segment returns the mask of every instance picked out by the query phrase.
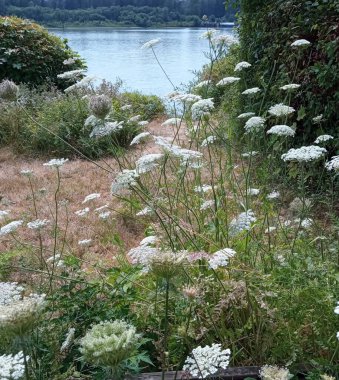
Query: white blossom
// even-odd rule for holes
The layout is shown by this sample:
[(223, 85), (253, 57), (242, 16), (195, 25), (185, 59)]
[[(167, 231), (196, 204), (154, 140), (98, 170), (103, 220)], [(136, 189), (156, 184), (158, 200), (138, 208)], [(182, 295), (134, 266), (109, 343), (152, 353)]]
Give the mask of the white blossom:
[(65, 59), (63, 62), (64, 65), (71, 65), (75, 63), (76, 61), (76, 59), (72, 57), (72, 58)]
[(132, 117), (127, 121), (130, 122), (138, 122), (140, 120), (141, 116), (142, 115), (136, 115)]
[(195, 186), (194, 189), (195, 192), (200, 193), (205, 193), (213, 190), (213, 187), (210, 185), (204, 184), (200, 186)]
[(295, 131), (290, 127), (286, 125), (273, 125), (267, 132), (267, 134), (271, 134), (279, 136), (289, 136), (293, 137), (295, 135)]
[(280, 193), (278, 191), (274, 191), (270, 193), (267, 195), (268, 200), (269, 199), (275, 199), (280, 197)]
[(19, 300), (22, 298), (23, 290), (24, 292), (24, 287), (20, 286), (18, 283), (14, 282), (0, 282), (0, 306), (3, 306)]
[(247, 189), (247, 194), (252, 195), (250, 196), (255, 196), (259, 194), (260, 192), (260, 190), (255, 188), (251, 188)]
[(84, 201), (82, 202), (83, 204), (88, 202), (89, 201), (100, 198), (101, 196), (101, 194), (99, 193), (92, 193), (85, 197)]
[[(12, 354), (6, 355), (0, 355), (0, 380), (14, 380), (23, 379), (25, 372), (25, 364), (24, 355), (21, 351), (13, 356)], [(26, 360), (30, 359), (26, 356)]]
[(125, 104), (127, 105), (123, 105), (121, 108), (121, 110), (126, 111), (124, 110), (128, 110), (132, 108), (132, 105), (130, 104)]
[(234, 71), (237, 72), (242, 71), (244, 69), (248, 68), (252, 66), (251, 64), (245, 61), (243, 61), (236, 64)]
[[(86, 76), (79, 81), (72, 85), (68, 87), (63, 91), (66, 93), (68, 93), (74, 90), (88, 87), (91, 83), (97, 79), (97, 77), (91, 76)], [(86, 99), (88, 96), (89, 95), (85, 95), (82, 99)]]
[(213, 144), (217, 139), (217, 137), (212, 135), (210, 136), (209, 136), (205, 139), (202, 141), (201, 146), (202, 147), (206, 147), (210, 144)]
[(9, 214), (9, 211), (4, 210), (0, 210), (0, 220), (6, 216), (10, 215)]
[(338, 300), (337, 305), (334, 310), (334, 313), (338, 315), (339, 315), (339, 302)]
[(94, 210), (95, 212), (99, 212), (102, 211), (102, 210), (107, 208), (108, 206), (108, 204), (106, 204), (104, 205), (99, 207)]
[(197, 88), (200, 88), (210, 85), (211, 81), (212, 80), (205, 80), (200, 82), (193, 87)]
[(239, 119), (244, 119), (249, 118), (256, 115), (255, 114), (254, 112), (245, 112), (247, 113), (243, 113), (236, 117)]
[(315, 144), (319, 144), (323, 142), (326, 142), (333, 139), (334, 137), (330, 135), (326, 134), (318, 136), (316, 140), (314, 142)]
[(179, 118), (172, 118), (168, 119), (160, 125), (163, 127), (172, 126), (177, 126), (181, 124), (182, 120)]
[(312, 119), (313, 123), (317, 124), (321, 122), (323, 119), (323, 114), (321, 114), (313, 118)]
[(208, 344), (204, 347), (199, 346), (192, 350), (191, 356), (188, 356), (185, 362), (182, 370), (187, 372), (193, 377), (197, 377), (202, 379), (214, 374), (220, 369), (225, 369), (228, 367), (231, 353), (230, 349), (222, 350), (221, 344), (215, 344), (215, 343), (210, 346)]
[(156, 244), (156, 243), (158, 240), (157, 236), (147, 236), (149, 237), (145, 237), (139, 244), (141, 246), (148, 246)]
[(62, 166), (68, 161), (70, 160), (62, 158), (60, 159), (53, 159), (48, 162), (43, 164), (43, 166), (47, 166), (54, 167), (58, 168)]
[(111, 186), (111, 191), (112, 195), (116, 195), (120, 193), (121, 191), (130, 189), (131, 186), (135, 186), (137, 183), (138, 174), (137, 174), (136, 170), (131, 170), (125, 169), (117, 175), (113, 182)]
[(228, 47), (234, 44), (238, 43), (238, 41), (234, 36), (225, 34), (220, 34), (222, 35), (217, 35), (212, 38), (212, 44), (215, 45), (224, 46)]
[(296, 84), (292, 83), (293, 84), (288, 84), (280, 87), (281, 90), (287, 91), (297, 89), (301, 86), (300, 84)]
[(70, 328), (67, 333), (64, 341), (61, 346), (60, 351), (61, 353), (65, 351), (70, 347), (74, 340), (75, 334), (75, 328)]
[(293, 107), (288, 106), (281, 103), (275, 105), (270, 107), (268, 111), (271, 115), (278, 117), (288, 116), (289, 115), (296, 111), (295, 110)]
[(33, 175), (33, 170), (27, 169), (23, 169), (20, 171), (20, 175), (21, 173), (24, 177), (25, 176), (29, 177)]
[(136, 212), (136, 216), (144, 216), (149, 215), (153, 213), (153, 209), (152, 208), (147, 206), (148, 207), (146, 207), (137, 213)]
[(74, 70), (65, 72), (61, 74), (59, 74), (56, 76), (60, 79), (71, 80), (76, 80), (80, 78), (84, 75), (85, 71), (86, 70), (80, 69), (76, 70)]
[(243, 95), (250, 95), (255, 94), (261, 92), (261, 89), (258, 87), (252, 87), (254, 88), (250, 88), (242, 92)]
[(339, 155), (337, 156), (333, 156), (330, 161), (326, 162), (325, 164), (325, 168), (329, 171), (338, 171), (339, 169)]
[(19, 220), (17, 221), (13, 221), (0, 228), (0, 237), (14, 232), (23, 224), (23, 220)]
[(206, 200), (208, 201), (204, 201), (200, 207), (200, 211), (204, 211), (214, 207), (215, 205), (215, 201), (211, 200)]
[(226, 77), (219, 81), (216, 85), (219, 86), (223, 86), (225, 85), (234, 83), (239, 81), (242, 78), (236, 77), (232, 77), (233, 76), (229, 77)]
[(98, 217), (103, 220), (104, 220), (108, 219), (111, 214), (111, 213), (110, 211), (106, 211), (106, 212), (99, 213)]
[(78, 241), (78, 245), (82, 246), (86, 246), (90, 244), (92, 241), (92, 239), (83, 239), (85, 240), (80, 240)]
[(143, 132), (134, 137), (130, 144), (131, 146), (134, 145), (138, 144), (143, 141), (147, 139), (147, 138), (151, 136), (152, 135), (148, 132)]
[(149, 121), (143, 120), (144, 121), (139, 121), (138, 124), (139, 126), (143, 127), (149, 124)]
[(280, 157), (285, 161), (290, 161), (305, 162), (314, 161), (319, 159), (323, 157), (327, 152), (327, 150), (318, 146), (310, 145), (312, 146), (304, 146), (300, 148), (294, 149), (295, 148), (290, 149), (287, 153), (284, 154)]
[(165, 156), (161, 153), (154, 153), (152, 154), (148, 154), (143, 156), (136, 161), (136, 170), (137, 174), (144, 174), (151, 171), (155, 168), (159, 166), (159, 161)]
[(31, 222), (27, 223), (27, 227), (30, 229), (36, 230), (40, 230), (40, 229), (45, 227), (46, 226), (50, 223), (50, 221), (46, 219), (42, 220), (41, 219), (37, 219)]
[(251, 224), (255, 222), (257, 220), (252, 210), (250, 208), (249, 210), (240, 214), (235, 218), (232, 220), (229, 226), (229, 231), (231, 236), (234, 236), (244, 231), (249, 231), (251, 228)]
[(88, 214), (90, 210), (87, 206), (86, 208), (85, 208), (81, 210), (76, 211), (75, 214), (81, 217), (82, 217)]
[(114, 121), (112, 122), (105, 122), (104, 121), (102, 125), (96, 125), (91, 132), (89, 136), (91, 138), (96, 137), (98, 138), (107, 136), (122, 129), (123, 127), (124, 122), (122, 121), (120, 122)]
[(259, 373), (261, 379), (264, 380), (288, 380), (292, 378), (293, 377), (287, 368), (280, 367), (276, 366), (264, 365), (261, 369)]
[(160, 44), (161, 39), (154, 39), (150, 40), (142, 45), (141, 48), (142, 50), (147, 49), (153, 49), (153, 47), (157, 45), (159, 42)]
[(255, 151), (250, 151), (252, 152), (246, 152), (241, 154), (241, 156), (245, 158), (252, 157), (258, 155), (259, 152)]
[(307, 46), (311, 44), (308, 40), (304, 39), (299, 39), (295, 41), (290, 45), (293, 47)]
[(189, 93), (178, 93), (178, 94), (173, 96), (171, 100), (175, 102), (180, 102), (184, 104), (186, 103), (191, 104), (196, 102), (203, 99), (202, 98), (202, 97), (198, 95)]
[(269, 227), (264, 231), (266, 235), (267, 234), (268, 234), (275, 231), (276, 229), (276, 227), (275, 226), (271, 226)]
[(233, 250), (229, 248), (225, 248), (213, 253), (213, 254), (208, 260), (209, 267), (213, 269), (216, 269), (220, 267), (226, 267), (228, 264), (229, 259), (235, 256), (236, 252)]
[(202, 99), (198, 101), (193, 104), (191, 110), (193, 119), (196, 120), (200, 119), (201, 117), (210, 115), (210, 112), (214, 109), (214, 105), (213, 98), (210, 98), (206, 99)]
[(200, 38), (203, 39), (210, 39), (214, 37), (218, 32), (216, 29), (208, 29), (208, 30), (201, 34)]
[(263, 128), (265, 123), (265, 119), (261, 117), (255, 116), (254, 116), (249, 119), (246, 122), (244, 127), (247, 133), (257, 131)]
[(309, 218), (306, 218), (302, 220), (300, 224), (301, 227), (306, 229), (310, 228), (313, 224), (313, 219)]

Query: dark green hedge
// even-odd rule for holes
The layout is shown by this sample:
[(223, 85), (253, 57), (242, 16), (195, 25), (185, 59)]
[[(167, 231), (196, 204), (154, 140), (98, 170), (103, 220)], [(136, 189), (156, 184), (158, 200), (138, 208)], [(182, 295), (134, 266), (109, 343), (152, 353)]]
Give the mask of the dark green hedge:
[[(317, 136), (324, 133), (337, 135), (338, 131), (339, 72), (338, 61), (338, 36), (339, 2), (335, 0), (303, 1), (297, 0), (240, 0), (241, 9), (239, 30), (241, 46), (241, 58), (253, 64), (251, 72), (252, 83), (247, 83), (247, 87), (260, 85), (269, 87), (261, 110), (266, 109), (273, 104), (284, 101), (283, 96), (279, 87), (288, 83), (295, 83), (302, 84), (300, 88), (291, 98), (290, 105), (298, 110), (297, 132), (296, 141), (301, 144), (311, 144)], [(291, 49), (291, 43), (298, 39), (307, 39), (312, 45), (304, 49)], [(314, 124), (311, 119), (323, 113), (323, 122), (319, 124)]]

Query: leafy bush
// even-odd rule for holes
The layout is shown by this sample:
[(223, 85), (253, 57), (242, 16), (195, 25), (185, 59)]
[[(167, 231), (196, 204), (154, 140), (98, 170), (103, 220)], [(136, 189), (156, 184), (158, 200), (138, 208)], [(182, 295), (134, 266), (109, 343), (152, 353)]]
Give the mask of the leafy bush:
[[(339, 3), (334, 0), (325, 1), (271, 0), (241, 0), (241, 18), (240, 27), (241, 59), (256, 65), (252, 73), (252, 83), (246, 84), (256, 86), (261, 83), (267, 87), (267, 91), (264, 102), (251, 111), (258, 112), (259, 108), (268, 109), (271, 105), (281, 100), (281, 93), (279, 87), (288, 83), (296, 83), (301, 85), (300, 90), (293, 98), (290, 105), (299, 110), (296, 128), (296, 140), (301, 144), (308, 144), (313, 142), (317, 136), (325, 133), (333, 135), (337, 134), (337, 105), (339, 98), (338, 84), (339, 76), (338, 61), (336, 57), (338, 53), (337, 45), (337, 22), (339, 11)], [(290, 45), (296, 39), (306, 39), (311, 42), (311, 48), (305, 52), (293, 50)], [(323, 113), (323, 121), (316, 125), (311, 119)]]
[[(65, 41), (48, 33), (48, 31), (40, 26), (29, 21), (14, 17), (0, 17), (0, 81), (7, 78), (17, 83), (23, 82), (32, 85), (39, 85), (46, 82), (50, 82), (62, 87), (63, 83), (57, 78), (57, 75), (68, 70), (83, 68), (84, 64), (78, 55), (71, 50)], [(74, 57), (74, 62), (68, 65), (66, 70), (63, 62)]]

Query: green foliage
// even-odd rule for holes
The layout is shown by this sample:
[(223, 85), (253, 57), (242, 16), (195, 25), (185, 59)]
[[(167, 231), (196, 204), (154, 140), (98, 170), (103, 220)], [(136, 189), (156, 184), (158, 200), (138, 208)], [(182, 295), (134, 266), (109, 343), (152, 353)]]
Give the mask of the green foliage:
[[(337, 106), (339, 99), (339, 70), (337, 56), (338, 52), (337, 39), (337, 21), (339, 13), (339, 6), (337, 1), (333, 0), (309, 1), (285, 1), (241, 0), (241, 21), (240, 25), (241, 59), (256, 65), (251, 72), (251, 80), (247, 87), (264, 85), (267, 91), (263, 104), (252, 107), (251, 111), (258, 112), (260, 107), (264, 110), (268, 109), (272, 104), (285, 101), (279, 87), (288, 83), (297, 83), (301, 85), (300, 90), (292, 97), (290, 105), (299, 111), (298, 119), (296, 125), (296, 141), (300, 144), (311, 144), (317, 136), (325, 133), (336, 136), (338, 131), (337, 126)], [(311, 46), (305, 50), (294, 49), (289, 45), (297, 39), (306, 39), (311, 42)], [(323, 122), (316, 125), (312, 122), (312, 118), (323, 113)], [(333, 147), (331, 153), (336, 152)]]
[(80, 57), (69, 48), (66, 42), (55, 36), (49, 34), (47, 30), (38, 25), (31, 22), (14, 17), (0, 17), (0, 81), (4, 79), (9, 79), (17, 83), (26, 83), (33, 86), (49, 83), (53, 83), (61, 87), (63, 83), (57, 79), (57, 75), (65, 71), (64, 60), (75, 57), (75, 63), (66, 67), (69, 70), (83, 68), (84, 65)]
[[(117, 98), (113, 100), (113, 104), (114, 114), (120, 119), (126, 118), (126, 115), (135, 116), (140, 114), (140, 120), (151, 120), (158, 116), (163, 115), (165, 111), (165, 107), (160, 98), (154, 95), (145, 95), (138, 92), (126, 92)], [(120, 108), (125, 105), (129, 105), (132, 107), (130, 109), (124, 111)]]

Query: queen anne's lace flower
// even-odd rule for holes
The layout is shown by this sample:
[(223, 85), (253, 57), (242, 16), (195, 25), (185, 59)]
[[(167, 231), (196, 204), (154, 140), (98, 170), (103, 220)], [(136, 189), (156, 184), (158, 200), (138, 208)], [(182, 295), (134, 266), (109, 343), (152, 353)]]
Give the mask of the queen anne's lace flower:
[(90, 244), (92, 241), (92, 239), (83, 239), (85, 240), (80, 240), (78, 241), (78, 245), (82, 246), (86, 246)]
[(157, 236), (148, 236), (144, 238), (139, 244), (141, 246), (147, 246), (154, 245), (158, 240)]
[(201, 147), (205, 147), (209, 145), (209, 144), (213, 144), (217, 139), (217, 137), (212, 135), (210, 136), (209, 136), (205, 139), (202, 141), (201, 146)]
[(208, 344), (204, 347), (199, 346), (192, 350), (191, 356), (188, 356), (183, 367), (183, 371), (188, 372), (192, 377), (205, 378), (216, 373), (220, 369), (225, 369), (228, 367), (231, 353), (230, 349), (222, 350), (221, 344), (215, 344), (215, 343), (210, 346)]
[(50, 223), (50, 221), (46, 219), (42, 220), (38, 219), (31, 222), (27, 223), (27, 227), (34, 230), (40, 230), (40, 229), (45, 227), (46, 226)]
[(20, 175), (21, 174), (24, 176), (31, 177), (33, 174), (33, 170), (25, 169), (24, 169), (20, 171)]
[(87, 206), (86, 208), (85, 208), (81, 210), (76, 211), (75, 214), (81, 217), (82, 217), (88, 214), (90, 210)]
[(204, 80), (206, 81), (202, 81), (200, 82), (193, 87), (197, 88), (201, 88), (207, 86), (211, 83), (211, 80)]
[(151, 215), (153, 213), (153, 209), (152, 208), (147, 206), (148, 207), (146, 207), (137, 213), (136, 212), (136, 216), (142, 216)]
[(279, 136), (289, 136), (293, 137), (295, 135), (295, 131), (290, 127), (286, 125), (276, 125), (272, 127), (267, 131), (267, 134), (271, 134)]
[(13, 221), (0, 228), (0, 237), (14, 232), (23, 224), (23, 220), (19, 220), (17, 221)]
[(208, 260), (209, 267), (213, 269), (216, 269), (220, 267), (226, 267), (228, 264), (229, 259), (235, 256), (236, 252), (233, 250), (229, 248), (225, 248), (223, 249), (218, 251), (214, 253), (213, 254)]
[(321, 135), (317, 137), (317, 138), (314, 142), (315, 144), (319, 144), (323, 142), (326, 142), (333, 139), (334, 137), (330, 135), (326, 134), (325, 135)]
[(108, 219), (111, 214), (111, 213), (110, 211), (106, 211), (106, 212), (99, 213), (98, 217), (103, 220), (104, 220)]
[(122, 106), (121, 109), (121, 110), (126, 111), (124, 110), (128, 110), (132, 108), (132, 105), (130, 104), (126, 104)]
[(293, 84), (288, 84), (281, 87), (280, 88), (281, 90), (288, 91), (297, 89), (302, 85), (298, 84), (295, 84), (291, 83)]
[(117, 175), (113, 182), (111, 186), (111, 191), (112, 195), (116, 195), (120, 193), (121, 191), (130, 189), (131, 186), (135, 186), (137, 183), (138, 174), (137, 174), (136, 170), (130, 170), (126, 169)]
[(299, 39), (295, 41), (290, 45), (293, 47), (307, 46), (311, 44), (308, 40), (304, 39)]
[(43, 166), (57, 167), (57, 168), (62, 166), (68, 161), (70, 160), (62, 158), (60, 159), (53, 159), (48, 162), (43, 164)]
[(88, 330), (86, 334), (80, 341), (80, 350), (86, 362), (99, 366), (115, 368), (121, 364), (121, 362), (135, 355), (136, 348), (140, 339), (140, 335), (136, 333), (136, 328), (121, 320), (117, 320), (113, 321), (105, 321), (92, 326), (90, 330)]
[(255, 222), (257, 220), (252, 210), (249, 209), (249, 210), (240, 214), (235, 218), (231, 221), (229, 228), (229, 232), (231, 236), (234, 236), (246, 230), (248, 230), (247, 231), (251, 229), (251, 224)]
[(260, 152), (254, 151), (250, 151), (252, 152), (246, 152), (241, 154), (242, 157), (246, 158), (255, 156)]
[(264, 365), (261, 369), (259, 374), (262, 380), (288, 380), (292, 378), (293, 377), (287, 368), (280, 367), (276, 366)]
[(17, 283), (15, 282), (0, 282), (0, 306), (6, 305), (19, 300), (22, 298), (22, 294), (24, 290), (24, 288)]
[(134, 137), (130, 144), (131, 146), (134, 145), (141, 143), (143, 141), (144, 141), (152, 135), (148, 132), (143, 132)]
[(124, 122), (122, 121), (120, 122), (114, 121), (112, 122), (103, 122), (102, 125), (96, 125), (91, 132), (89, 136), (90, 138), (94, 138), (94, 137), (98, 138), (107, 136), (118, 131), (122, 129), (123, 127)]
[(141, 46), (142, 51), (143, 50), (148, 49), (153, 49), (153, 47), (160, 43), (161, 39), (154, 39), (150, 40)]
[(242, 92), (243, 95), (250, 95), (255, 94), (261, 92), (261, 89), (258, 87), (253, 87), (255, 88), (250, 88)]
[(329, 171), (338, 171), (339, 169), (339, 155), (337, 156), (333, 156), (330, 161), (326, 162), (325, 164), (325, 168)]
[(138, 122), (141, 117), (141, 115), (136, 115), (132, 117), (127, 121), (130, 122)]
[(184, 104), (191, 104), (196, 102), (203, 99), (202, 98), (202, 97), (198, 95), (189, 93), (180, 94), (182, 93), (180, 93), (174, 96), (173, 96), (171, 100), (175, 102), (180, 102)]
[(210, 185), (204, 184), (200, 186), (195, 186), (194, 189), (195, 192), (200, 193), (205, 193), (211, 191), (212, 191), (213, 187)]
[(318, 146), (310, 145), (312, 146), (304, 146), (300, 148), (294, 149), (295, 148), (290, 149), (287, 153), (284, 154), (280, 157), (285, 161), (290, 161), (305, 162), (314, 161), (319, 159), (323, 157), (327, 152), (327, 150)]
[(238, 43), (238, 40), (234, 37), (230, 35), (224, 34), (220, 34), (222, 35), (217, 35), (212, 38), (212, 43), (213, 45), (217, 45), (221, 47), (225, 46), (228, 47), (234, 44)]
[(207, 31), (201, 34), (200, 38), (203, 39), (210, 39), (214, 37), (218, 32), (216, 29), (208, 29)]
[(100, 196), (100, 193), (92, 193), (85, 197), (84, 201), (82, 202), (83, 204), (88, 202), (89, 201), (100, 198), (101, 194)]
[(271, 115), (278, 117), (288, 116), (289, 115), (296, 111), (295, 110), (293, 107), (290, 107), (281, 103), (270, 107), (268, 111)]
[(200, 207), (200, 211), (204, 211), (214, 207), (215, 205), (215, 201), (211, 200), (206, 200), (208, 201), (204, 201)]
[(172, 126), (177, 126), (181, 124), (182, 120), (179, 118), (172, 118), (168, 119), (160, 125), (163, 127)]
[(225, 85), (234, 83), (239, 81), (242, 78), (236, 77), (226, 77), (224, 78), (217, 83), (217, 86), (223, 86)]
[(77, 70), (67, 71), (61, 74), (59, 74), (56, 76), (60, 79), (71, 80), (76, 80), (80, 78), (84, 75), (85, 71), (86, 70), (80, 69)]
[(138, 124), (139, 126), (143, 127), (149, 124), (149, 121), (143, 120), (144, 121), (139, 121)]
[[(23, 352), (20, 352), (15, 355), (9, 354), (11, 355), (0, 355), (0, 380), (16, 380), (23, 379), (25, 372), (25, 365), (24, 356)], [(26, 360), (30, 359), (26, 356)]]
[(256, 115), (255, 114), (254, 112), (245, 112), (247, 113), (243, 113), (236, 117), (239, 119), (244, 119), (249, 118)]
[(255, 196), (259, 194), (260, 192), (260, 190), (255, 188), (250, 188), (248, 189), (247, 190), (247, 194), (253, 196)]
[(313, 123), (317, 124), (321, 122), (323, 119), (323, 115), (321, 114), (313, 118), (312, 119)]
[(280, 193), (278, 191), (274, 191), (270, 193), (267, 195), (268, 200), (269, 199), (275, 199), (280, 197)]
[(69, 349), (74, 340), (75, 334), (75, 328), (70, 328), (67, 333), (65, 340), (62, 344), (60, 350), (61, 353)]
[(261, 117), (255, 116), (253, 117), (252, 117), (248, 120), (246, 122), (244, 127), (247, 133), (257, 131), (263, 128), (265, 123), (265, 119)]
[(248, 68), (252, 66), (251, 64), (245, 61), (243, 61), (236, 64), (234, 71), (237, 72), (242, 71), (244, 69)]
[(214, 108), (214, 103), (212, 98), (207, 98), (209, 99), (202, 99), (198, 101), (193, 104), (191, 110), (193, 119), (196, 120), (200, 119), (201, 117), (210, 115), (210, 113)]
[(9, 211), (4, 210), (0, 210), (0, 220), (6, 216), (10, 215), (9, 214)]
[(334, 310), (334, 313), (338, 315), (339, 315), (339, 302), (338, 300), (337, 305)]
[(151, 154), (148, 154), (143, 156), (136, 161), (136, 170), (137, 174), (144, 174), (154, 169), (159, 166), (159, 161), (165, 156), (161, 153), (155, 153)]

